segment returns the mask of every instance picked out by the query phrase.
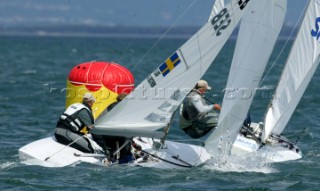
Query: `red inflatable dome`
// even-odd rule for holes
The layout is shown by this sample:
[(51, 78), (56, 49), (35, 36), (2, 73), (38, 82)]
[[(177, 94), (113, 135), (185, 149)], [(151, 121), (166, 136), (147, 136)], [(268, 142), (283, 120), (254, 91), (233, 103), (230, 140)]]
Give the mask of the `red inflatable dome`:
[(108, 89), (118, 94), (123, 93), (129, 93), (133, 90), (134, 86), (134, 78), (131, 72), (126, 68), (116, 63), (97, 61), (89, 62), (80, 64), (76, 66), (71, 70), (68, 78), (71, 84), (76, 86), (85, 84), (87, 89), (92, 92), (98, 91), (103, 85)]

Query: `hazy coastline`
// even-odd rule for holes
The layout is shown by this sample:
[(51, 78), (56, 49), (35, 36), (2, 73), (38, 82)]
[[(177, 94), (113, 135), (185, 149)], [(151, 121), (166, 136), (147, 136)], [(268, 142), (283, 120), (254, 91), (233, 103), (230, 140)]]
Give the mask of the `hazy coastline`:
[[(76, 25), (52, 25), (48, 26), (23, 26), (1, 27), (0, 30), (0, 36), (35, 36), (76, 37), (129, 37), (136, 38), (134, 37), (155, 38), (163, 37), (168, 38), (188, 38), (194, 34), (201, 27), (193, 26), (181, 26), (177, 27), (151, 26), (146, 27), (138, 26), (98, 26)], [(292, 26), (284, 26), (280, 35), (280, 38), (287, 38), (291, 36), (291, 33), (296, 34), (296, 32)], [(232, 35), (232, 37), (236, 37), (237, 29)]]

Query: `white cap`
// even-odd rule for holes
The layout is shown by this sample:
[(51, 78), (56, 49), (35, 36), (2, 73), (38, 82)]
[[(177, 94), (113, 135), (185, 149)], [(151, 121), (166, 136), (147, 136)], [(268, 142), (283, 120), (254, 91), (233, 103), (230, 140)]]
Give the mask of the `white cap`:
[(92, 94), (88, 92), (86, 92), (83, 97), (83, 99), (87, 101), (91, 101), (95, 102), (96, 100)]
[(203, 80), (199, 80), (197, 83), (197, 88), (200, 89), (198, 88), (203, 88), (209, 90), (211, 90), (211, 88), (208, 84), (207, 81)]

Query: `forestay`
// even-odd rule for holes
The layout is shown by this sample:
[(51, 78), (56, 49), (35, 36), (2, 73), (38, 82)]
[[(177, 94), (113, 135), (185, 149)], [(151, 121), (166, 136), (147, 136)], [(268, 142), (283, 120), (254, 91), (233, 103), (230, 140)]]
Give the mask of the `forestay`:
[[(141, 136), (142, 132), (145, 137), (150, 132), (150, 137), (162, 136), (160, 134), (155, 135), (154, 131), (167, 126), (173, 113), (181, 103), (187, 94), (196, 83), (203, 75), (211, 64), (231, 34), (249, 5), (256, 0), (233, 0), (215, 16), (209, 21), (195, 34), (163, 63), (150, 74), (126, 99), (121, 102), (111, 111), (97, 120), (93, 133), (110, 135), (133, 136)], [(125, 134), (130, 130), (130, 135)]]
[(309, 83), (319, 63), (320, 51), (319, 44), (320, 30), (319, 32), (320, 20), (320, 0), (311, 0), (308, 5), (300, 28), (295, 41), (293, 45), (280, 80), (270, 107), (267, 112), (265, 120), (265, 130), (262, 139), (263, 141), (269, 136), (271, 132), (279, 135), (283, 131), (287, 124), (301, 98)]
[(218, 126), (208, 138), (205, 143), (206, 150), (213, 155), (225, 152), (229, 152), (236, 138), (248, 111), (266, 65), (282, 26), (286, 11), (286, 0), (261, 0), (252, 2), (242, 19), (239, 32), (233, 59), (230, 70), (229, 75), (219, 119)]

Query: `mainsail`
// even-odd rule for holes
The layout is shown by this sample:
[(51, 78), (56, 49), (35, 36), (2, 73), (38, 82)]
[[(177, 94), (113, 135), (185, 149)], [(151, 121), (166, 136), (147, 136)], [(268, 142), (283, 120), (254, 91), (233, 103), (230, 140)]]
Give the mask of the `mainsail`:
[(232, 64), (230, 70), (229, 75), (219, 119), (218, 126), (208, 138), (205, 143), (205, 147), (208, 152), (214, 155), (224, 152), (229, 152), (236, 138), (248, 111), (266, 65), (275, 43), (282, 27), (286, 11), (286, 0), (261, 0), (252, 2), (242, 19), (238, 36)]
[[(196, 83), (204, 74), (227, 40), (242, 17), (248, 6), (257, 0), (233, 0), (216, 15), (210, 20), (195, 34), (163, 63), (157, 68), (124, 100), (108, 113), (97, 120), (93, 133), (111, 135), (134, 136), (136, 131), (136, 136), (141, 136), (141, 132), (145, 137), (149, 131), (151, 137), (157, 137), (152, 133), (159, 129), (167, 126), (173, 113), (181, 103), (187, 94)], [(130, 131), (130, 135), (126, 134)]]
[(265, 128), (262, 136), (262, 140), (265, 141), (271, 133), (280, 134), (282, 133), (301, 98), (309, 83), (319, 63), (320, 51), (320, 33), (319, 29), (320, 23), (320, 0), (310, 0), (306, 10), (305, 15), (295, 41), (293, 45), (287, 61), (270, 107), (267, 112), (265, 119)]

